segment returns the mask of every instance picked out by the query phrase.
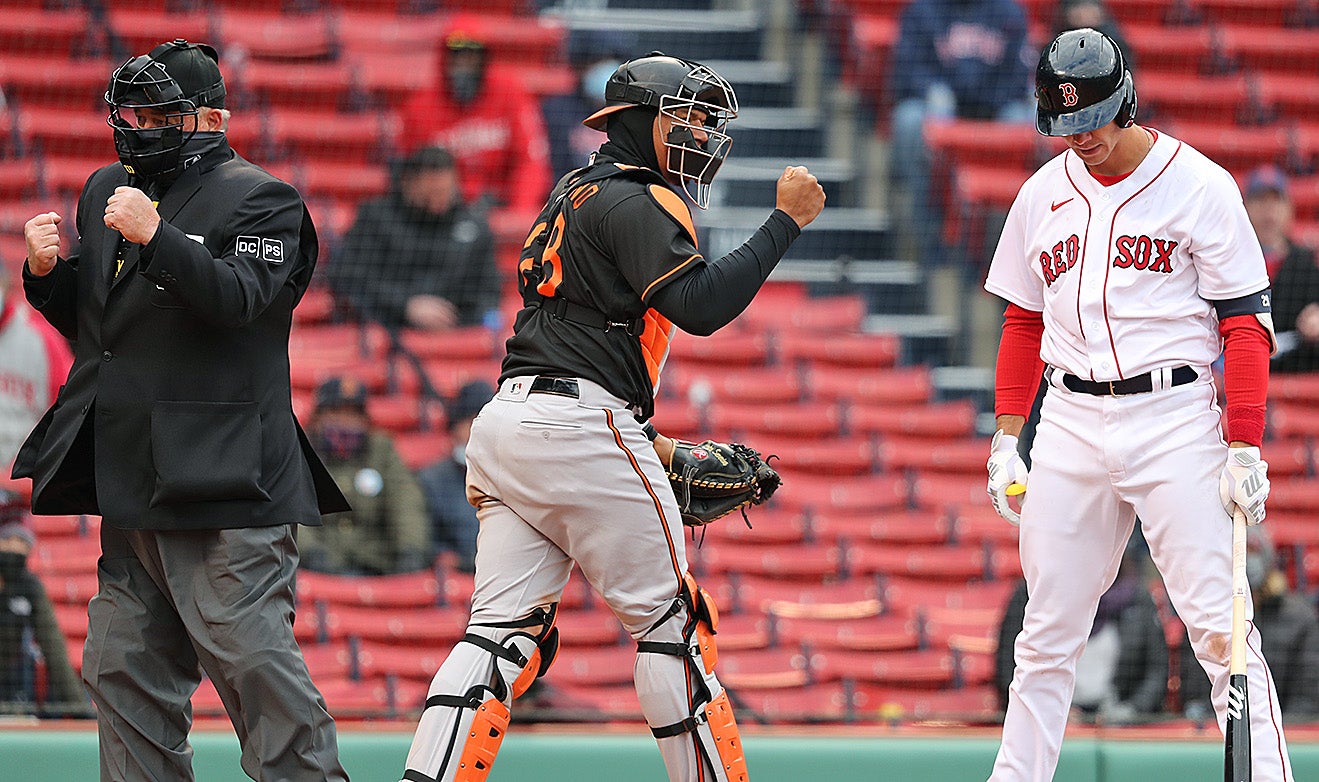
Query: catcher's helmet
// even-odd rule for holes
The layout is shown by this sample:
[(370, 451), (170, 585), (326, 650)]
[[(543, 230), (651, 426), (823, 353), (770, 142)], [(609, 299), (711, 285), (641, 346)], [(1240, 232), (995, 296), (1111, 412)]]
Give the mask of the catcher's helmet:
[[(621, 64), (609, 78), (605, 88), (606, 106), (582, 121), (585, 126), (601, 131), (606, 130), (608, 115), (631, 107), (647, 107), (657, 110), (672, 121), (672, 128), (666, 138), (667, 160), (661, 163), (668, 172), (678, 177), (685, 191), (700, 208), (708, 205), (710, 184), (731, 148), (732, 140), (724, 131), (729, 121), (737, 117), (738, 105), (733, 86), (707, 66), (656, 51)], [(704, 113), (704, 120), (690, 118), (693, 110)], [(702, 142), (697, 140), (694, 131), (699, 131), (708, 137)]]
[[(197, 116), (199, 107), (224, 108), (226, 90), (218, 65), (218, 54), (213, 47), (177, 39), (157, 46), (150, 53), (129, 59), (112, 73), (104, 99), (111, 109), (107, 122), (114, 130), (115, 145), (121, 161), (131, 174), (153, 179), (173, 173), (179, 168), (182, 148), (196, 132), (196, 124), (189, 130), (184, 130), (184, 118)], [(154, 109), (166, 115), (163, 125), (155, 127), (139, 127), (136, 116), (139, 109)]]
[(1113, 40), (1098, 30), (1083, 28), (1061, 32), (1041, 53), (1036, 73), (1037, 131), (1046, 136), (1064, 136), (1093, 131), (1113, 121), (1120, 127), (1128, 127), (1135, 121), (1137, 102), (1133, 80), (1122, 52)]

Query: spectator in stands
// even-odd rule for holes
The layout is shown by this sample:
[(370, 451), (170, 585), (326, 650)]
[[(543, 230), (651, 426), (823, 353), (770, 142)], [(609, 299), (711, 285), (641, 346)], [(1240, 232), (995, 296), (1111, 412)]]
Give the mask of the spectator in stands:
[(636, 50), (636, 43), (618, 35), (584, 33), (575, 34), (570, 41), (569, 57), (575, 75), (574, 92), (548, 96), (543, 104), (549, 143), (551, 168), (555, 179), (586, 164), (589, 157), (599, 146), (599, 133), (582, 125), (581, 118), (592, 114), (604, 105), (604, 88), (609, 77), (625, 58), (625, 53)]
[(474, 560), (479, 526), (474, 507), (469, 503), (466, 494), (466, 462), (465, 451), (474, 418), (496, 390), (488, 382), (474, 381), (463, 386), (455, 397), (446, 407), (447, 423), (452, 449), (449, 455), (419, 471), (418, 479), (424, 493), (430, 518), (433, 552), (444, 566), (456, 568), (464, 572), (474, 572)]
[(1027, 24), (1025, 12), (1016, 0), (928, 0), (908, 3), (901, 14), (898, 39), (894, 48), (890, 91), (894, 106), (891, 117), (890, 175), (895, 191), (911, 204), (909, 217), (898, 222), (910, 231), (907, 240), (920, 260), (941, 261), (942, 201), (931, 189), (931, 158), (922, 133), (925, 122), (958, 118), (1027, 122), (1033, 115), (1030, 81), (1034, 52), (1027, 52)]
[(438, 84), (415, 95), (403, 108), (400, 144), (406, 153), (422, 146), (441, 145), (455, 152), (464, 196), (470, 203), (481, 199), (519, 212), (538, 213), (550, 188), (548, 145), (543, 117), (537, 99), (526, 90), (517, 75), (491, 66), (486, 46), (476, 30), (478, 24), (460, 15), (450, 26), (440, 49)]
[(483, 322), (498, 311), (501, 279), (494, 261), (494, 242), (484, 207), (463, 202), (454, 155), (444, 147), (418, 148), (393, 167), (392, 188), (386, 196), (363, 203), (333, 262), (327, 265), (327, 275), (334, 295), (358, 309), (359, 314), (392, 328), (405, 326), (434, 332)]
[[(1319, 718), (1319, 626), (1314, 605), (1303, 597), (1289, 591), (1286, 576), (1278, 567), (1273, 544), (1265, 526), (1252, 526), (1247, 529), (1247, 575), (1254, 605), (1253, 622), (1260, 635), (1262, 652), (1268, 661), (1278, 692), (1282, 714), (1288, 722)], [(1192, 718), (1210, 718), (1214, 714), (1210, 701), (1210, 684), (1188, 641), (1184, 640), (1181, 649), (1181, 699), (1185, 713)]]
[[(1115, 581), (1100, 599), (1089, 638), (1078, 662), (1072, 712), (1074, 719), (1109, 724), (1133, 724), (1148, 721), (1162, 710), (1167, 691), (1169, 658), (1166, 639), (1155, 603), (1146, 585), (1146, 547), (1137, 533), (1129, 543)], [(1022, 627), (1028, 597), (1025, 579), (1019, 582), (1008, 604), (999, 631), (999, 642), (995, 660), (995, 679), (1002, 708), (1006, 708), (1009, 687), (1014, 675), (1014, 642)]]
[(1099, 30), (1115, 41), (1122, 52), (1128, 69), (1135, 71), (1135, 61), (1133, 51), (1122, 34), (1120, 27), (1102, 0), (1060, 0), (1055, 25), (1055, 33), (1078, 28), (1091, 28)]
[(43, 318), (38, 317), (21, 296), (13, 296), (8, 275), (0, 274), (0, 467), (9, 467), (26, 436), (54, 401), (73, 361), (68, 344)]
[(399, 456), (389, 435), (371, 427), (366, 410), (367, 391), (360, 381), (353, 378), (335, 376), (324, 381), (316, 388), (314, 413), (307, 432), (338, 486), (348, 499), (353, 510), (328, 516), (322, 526), (301, 530), (298, 542), (304, 566), (311, 570), (344, 574), (376, 575), (414, 571), (427, 567), (430, 544), (423, 498), (416, 481)]
[[(38, 713), (44, 716), (93, 716), (90, 705), (72, 666), (49, 598), (38, 578), (27, 569), (26, 560), (35, 545), (35, 534), (22, 522), (25, 516), (22, 499), (8, 492), (0, 492), (0, 713)], [(35, 651), (44, 659), (46, 682), (38, 684)], [(38, 693), (44, 693), (41, 704)]]
[(1279, 350), (1271, 365), (1274, 370), (1285, 372), (1306, 372), (1319, 370), (1319, 267), (1314, 250), (1294, 243), (1290, 240), (1293, 218), (1293, 209), (1287, 177), (1276, 166), (1266, 165), (1255, 169), (1248, 175), (1244, 195), (1246, 210), (1262, 247), (1272, 287), (1273, 322), (1278, 333)]

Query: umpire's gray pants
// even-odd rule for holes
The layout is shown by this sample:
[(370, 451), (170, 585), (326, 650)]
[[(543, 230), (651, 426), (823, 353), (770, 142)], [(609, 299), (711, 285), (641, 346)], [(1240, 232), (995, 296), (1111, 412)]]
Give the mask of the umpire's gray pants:
[(194, 531), (119, 530), (102, 523), (97, 594), (89, 604), (89, 631), (83, 659), (83, 679), (97, 708), (102, 782), (186, 782), (193, 779), (188, 733), (192, 720), (190, 700), (205, 670), (216, 687), (241, 743), (241, 768), (252, 778), (264, 782), (347, 780), (339, 761), (334, 723), (312, 681), (293, 635), (293, 580), (299, 556), (290, 526)]

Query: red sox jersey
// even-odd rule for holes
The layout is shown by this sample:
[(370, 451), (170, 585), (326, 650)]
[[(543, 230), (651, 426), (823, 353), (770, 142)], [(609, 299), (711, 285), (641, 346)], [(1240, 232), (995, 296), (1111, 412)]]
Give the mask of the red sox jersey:
[(0, 468), (9, 465), (33, 426), (51, 404), (72, 363), (72, 354), (62, 337), (19, 298), (7, 294), (0, 303)]
[(1116, 380), (1175, 365), (1209, 366), (1222, 352), (1213, 301), (1236, 299), (1269, 287), (1262, 251), (1246, 213), (1238, 186), (1226, 171), (1193, 148), (1166, 134), (1158, 134), (1149, 154), (1128, 177), (1105, 188), (1074, 153), (1067, 150), (1043, 166), (1021, 188), (1011, 208), (990, 267), (985, 289), (1025, 309), (1043, 313), (1044, 329), (1040, 356), (1046, 363), (1080, 377), (1098, 381)]

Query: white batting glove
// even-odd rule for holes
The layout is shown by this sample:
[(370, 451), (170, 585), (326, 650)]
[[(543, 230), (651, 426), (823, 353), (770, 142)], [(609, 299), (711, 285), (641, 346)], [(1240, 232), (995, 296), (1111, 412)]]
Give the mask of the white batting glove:
[[(991, 455), (987, 461), (988, 477), (987, 490), (994, 508), (999, 515), (1014, 526), (1020, 525), (1020, 515), (1009, 505), (1009, 496), (1022, 493), (1027, 482), (1028, 470), (1018, 451), (1018, 438), (998, 430), (991, 441)], [(1009, 487), (1015, 487), (1012, 495), (1008, 494)]]
[(1248, 525), (1256, 525), (1263, 521), (1266, 514), (1265, 504), (1271, 488), (1267, 473), (1268, 464), (1260, 458), (1260, 449), (1254, 446), (1244, 447), (1229, 447), (1227, 460), (1220, 477), (1219, 489), (1220, 499), (1226, 512), (1230, 517), (1238, 507), (1244, 512)]

